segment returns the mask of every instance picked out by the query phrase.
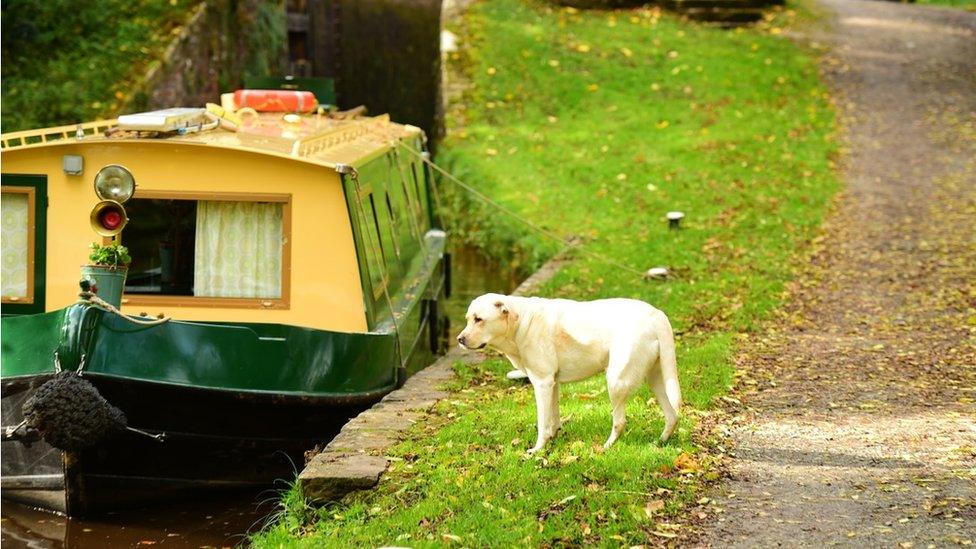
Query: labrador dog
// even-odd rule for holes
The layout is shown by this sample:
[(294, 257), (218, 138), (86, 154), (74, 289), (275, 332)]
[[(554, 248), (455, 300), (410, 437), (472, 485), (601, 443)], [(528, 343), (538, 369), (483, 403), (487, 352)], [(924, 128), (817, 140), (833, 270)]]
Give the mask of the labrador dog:
[(494, 348), (504, 354), (515, 368), (525, 373), (533, 385), (537, 409), (538, 440), (528, 453), (536, 453), (555, 435), (561, 426), (558, 401), (560, 383), (579, 381), (605, 370), (612, 409), (612, 430), (603, 447), (608, 449), (622, 433), (625, 423), (625, 409), (628, 398), (645, 382), (651, 386), (665, 417), (665, 427), (660, 439), (663, 444), (676, 428), (681, 398), (677, 374), (674, 335), (669, 321), (664, 313), (644, 302), (630, 299), (607, 299), (585, 302), (567, 300), (487, 294), (474, 299), (467, 310), (466, 327), (457, 337), (459, 344), (468, 349)]

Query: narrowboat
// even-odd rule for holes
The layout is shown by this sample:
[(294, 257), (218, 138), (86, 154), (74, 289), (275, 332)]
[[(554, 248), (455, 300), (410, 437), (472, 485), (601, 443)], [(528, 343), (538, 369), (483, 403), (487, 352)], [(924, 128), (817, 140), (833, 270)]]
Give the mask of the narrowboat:
[[(71, 515), (85, 515), (209, 490), (265, 486), (277, 479), (292, 479), (305, 451), (328, 440), (347, 419), (380, 399), (426, 365), (444, 343), (447, 327), (442, 309), (450, 278), (446, 239), (433, 207), (436, 193), (424, 161), (427, 140), (419, 128), (350, 112), (261, 112), (208, 105), (207, 109), (167, 109), (78, 125), (2, 135), (2, 355), (2, 496)], [(48, 432), (31, 431), (23, 410), (65, 371), (88, 383), (110, 409), (120, 411), (127, 428), (91, 439), (88, 447), (64, 447)], [(111, 295), (112, 280), (80, 276), (92, 242), (127, 246), (132, 259), (117, 296)], [(62, 419), (89, 405), (67, 401)]]

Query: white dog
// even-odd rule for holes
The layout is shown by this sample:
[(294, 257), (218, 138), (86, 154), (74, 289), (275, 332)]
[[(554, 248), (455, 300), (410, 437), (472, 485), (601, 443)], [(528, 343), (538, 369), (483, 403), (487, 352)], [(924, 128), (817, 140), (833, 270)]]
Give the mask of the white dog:
[(487, 294), (473, 300), (466, 314), (467, 326), (456, 338), (461, 346), (470, 349), (480, 349), (489, 346), (503, 353), (515, 368), (525, 373), (533, 385), (537, 406), (538, 438), (530, 453), (540, 450), (560, 430), (559, 383), (583, 380), (605, 369), (612, 408), (612, 430), (603, 447), (608, 448), (618, 439), (625, 425), (625, 409), (628, 398), (644, 382), (649, 382), (664, 413), (665, 427), (660, 439), (664, 443), (676, 428), (681, 400), (676, 364), (675, 346), (672, 328), (665, 314), (644, 302), (630, 299), (608, 299), (586, 302), (557, 299), (532, 298)]

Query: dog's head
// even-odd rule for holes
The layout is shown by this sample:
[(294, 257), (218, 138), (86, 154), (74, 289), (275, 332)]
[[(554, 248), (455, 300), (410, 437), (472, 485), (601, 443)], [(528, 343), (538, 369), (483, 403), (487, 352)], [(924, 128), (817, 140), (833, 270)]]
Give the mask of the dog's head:
[(466, 315), (466, 326), (457, 337), (459, 344), (468, 349), (481, 349), (490, 344), (508, 336), (518, 317), (508, 304), (508, 297), (500, 294), (486, 294), (474, 299), (469, 306)]

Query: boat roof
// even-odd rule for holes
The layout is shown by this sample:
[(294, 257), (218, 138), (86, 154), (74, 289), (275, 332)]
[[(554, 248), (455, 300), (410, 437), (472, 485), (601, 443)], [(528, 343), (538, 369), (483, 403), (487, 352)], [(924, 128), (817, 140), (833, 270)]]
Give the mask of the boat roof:
[(0, 147), (2, 151), (61, 145), (67, 142), (131, 142), (164, 141), (254, 152), (332, 167), (339, 164), (360, 165), (390, 149), (398, 140), (422, 136), (422, 131), (414, 126), (399, 124), (390, 121), (388, 115), (372, 117), (338, 118), (327, 113), (302, 115), (279, 113), (260, 113), (245, 116), (235, 132), (222, 127), (185, 134), (122, 130), (117, 119), (56, 127), (7, 133), (0, 135)]

